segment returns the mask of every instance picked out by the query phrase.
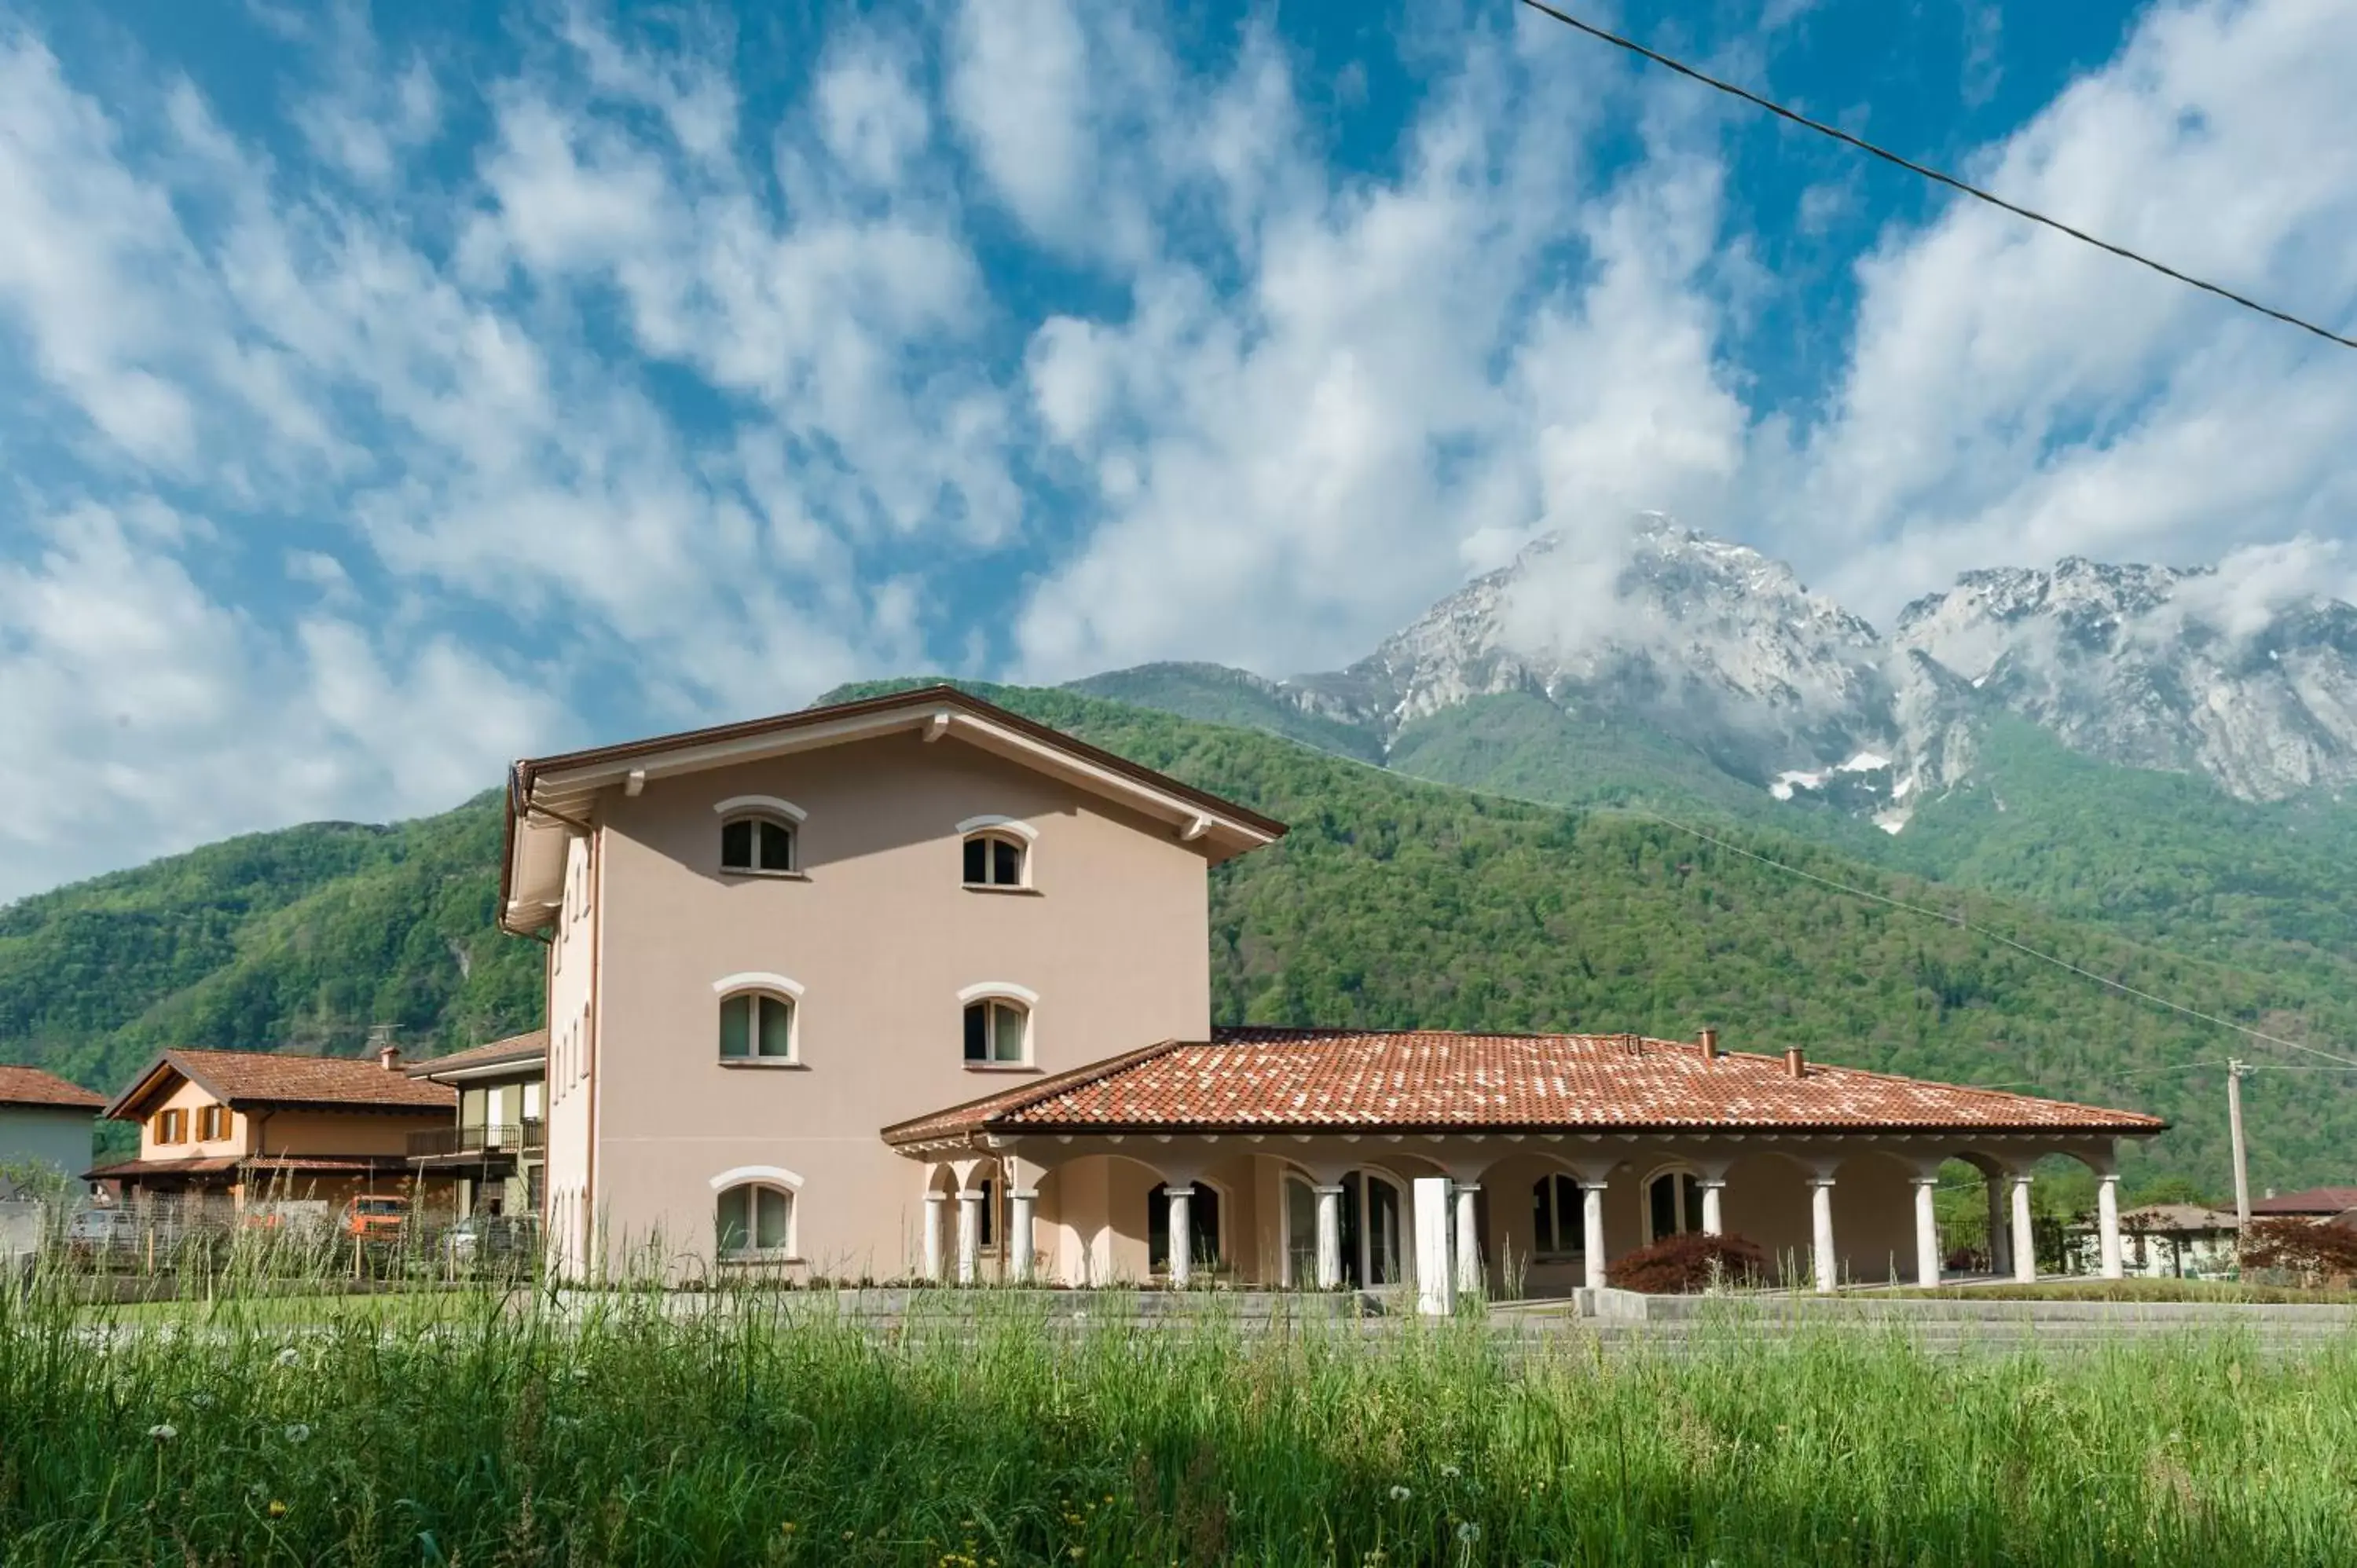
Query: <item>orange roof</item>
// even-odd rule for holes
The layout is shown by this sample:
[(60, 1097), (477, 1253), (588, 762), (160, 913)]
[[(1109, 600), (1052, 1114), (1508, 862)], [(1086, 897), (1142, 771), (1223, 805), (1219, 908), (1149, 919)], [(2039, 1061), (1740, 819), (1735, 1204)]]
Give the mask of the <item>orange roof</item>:
[(2165, 1129), (2163, 1120), (2136, 1113), (1814, 1063), (1794, 1079), (1782, 1058), (1727, 1051), (1706, 1062), (1696, 1044), (1612, 1036), (1382, 1033), (1252, 1027), (1220, 1030), (1210, 1042), (1167, 1042), (885, 1129), (886, 1141), (899, 1145), (952, 1141), (981, 1132), (1328, 1130), (1498, 1131), (1537, 1130), (1989, 1131), (2147, 1134)]
[(106, 1105), (105, 1098), (39, 1069), (26, 1066), (0, 1065), (0, 1105), (97, 1110)]
[(548, 1034), (544, 1027), (433, 1058), (409, 1062), (402, 1069), (412, 1078), (437, 1077), (445, 1072), (524, 1063), (546, 1058)]
[(137, 1119), (125, 1113), (171, 1073), (196, 1084), (220, 1102), (235, 1106), (260, 1104), (416, 1113), (451, 1111), (457, 1099), (450, 1087), (389, 1070), (372, 1059), (246, 1051), (167, 1049), (105, 1109), (110, 1117)]

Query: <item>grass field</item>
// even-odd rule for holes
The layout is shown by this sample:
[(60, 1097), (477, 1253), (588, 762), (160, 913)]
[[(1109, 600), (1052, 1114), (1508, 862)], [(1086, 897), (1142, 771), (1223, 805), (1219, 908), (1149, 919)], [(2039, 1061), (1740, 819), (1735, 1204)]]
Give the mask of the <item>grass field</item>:
[(1105, 1328), (1074, 1340), (1049, 1336), (1018, 1306), (954, 1294), (888, 1336), (823, 1319), (781, 1327), (773, 1301), (748, 1295), (681, 1321), (627, 1294), (561, 1322), (528, 1294), (443, 1294), (429, 1311), (391, 1312), (358, 1297), (291, 1326), (284, 1304), (222, 1302), (195, 1319), (93, 1316), (40, 1288), (0, 1305), (0, 1563), (25, 1564), (402, 1563), (923, 1564), (930, 1568), (1057, 1563), (1486, 1564), (2343, 1564), (2357, 1561), (2357, 1352), (2343, 1345), (2307, 1359), (2263, 1358), (2230, 1333), (2055, 1360), (1941, 1360), (1887, 1333), (1830, 1330), (1782, 1345), (1717, 1338), (1679, 1362), (1598, 1357), (1575, 1336), (1516, 1369), (1479, 1332), (1446, 1324), (1370, 1347), (1311, 1327), (1287, 1337)]
[(2133, 1278), (2118, 1279), (2087, 1278), (2023, 1283), (2009, 1283), (1931, 1288), (1899, 1286), (1854, 1293), (1859, 1295), (1992, 1301), (2094, 1301), (2140, 1303), (2215, 1303), (2219, 1304), (2357, 1305), (2357, 1292), (2306, 1289), (2238, 1281)]

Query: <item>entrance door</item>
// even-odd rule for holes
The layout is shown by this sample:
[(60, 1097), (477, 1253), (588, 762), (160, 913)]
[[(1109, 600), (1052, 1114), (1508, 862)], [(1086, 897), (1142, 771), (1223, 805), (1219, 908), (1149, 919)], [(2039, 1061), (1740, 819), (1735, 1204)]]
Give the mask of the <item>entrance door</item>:
[(1670, 1171), (1653, 1177), (1647, 1186), (1648, 1242), (1677, 1234), (1702, 1230), (1702, 1192), (1692, 1172)]
[(1317, 1283), (1316, 1196), (1309, 1182), (1290, 1175), (1285, 1181), (1286, 1251), (1284, 1284), (1292, 1287), (1311, 1287)]
[(1341, 1251), (1345, 1283), (1356, 1288), (1373, 1288), (1398, 1283), (1403, 1278), (1405, 1252), (1400, 1221), (1405, 1207), (1400, 1187), (1389, 1177), (1374, 1171), (1354, 1170), (1344, 1176), (1341, 1185)]

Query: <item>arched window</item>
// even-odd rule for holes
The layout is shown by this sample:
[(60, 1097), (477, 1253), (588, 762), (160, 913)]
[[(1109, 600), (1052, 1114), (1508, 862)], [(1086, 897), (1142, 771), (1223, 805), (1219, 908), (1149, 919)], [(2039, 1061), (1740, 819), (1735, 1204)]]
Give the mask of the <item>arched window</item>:
[(963, 839), (963, 883), (969, 887), (1027, 888), (1031, 886), (1030, 849), (1037, 833), (1028, 824), (1003, 816), (972, 817), (957, 825)]
[(1585, 1251), (1584, 1197), (1577, 1178), (1566, 1173), (1555, 1173), (1541, 1177), (1534, 1186), (1534, 1255), (1543, 1262), (1579, 1256)]
[(970, 1064), (1020, 1065), (1030, 1060), (1030, 1011), (1022, 1002), (1009, 997), (991, 996), (967, 1003), (964, 1011), (963, 1059)]
[(793, 875), (799, 874), (799, 827), (807, 813), (791, 802), (770, 796), (738, 796), (718, 802), (714, 809), (721, 817), (720, 869), (738, 875)]
[(798, 1002), (803, 987), (783, 975), (750, 972), (728, 976), (714, 983), (714, 991), (720, 994), (718, 1055), (723, 1061), (798, 1062)]
[(1693, 1172), (1675, 1168), (1654, 1176), (1647, 1182), (1645, 1212), (1648, 1241), (1663, 1240), (1670, 1236), (1702, 1230), (1702, 1193)]
[(788, 1257), (792, 1253), (794, 1194), (783, 1187), (748, 1181), (724, 1188), (718, 1194), (716, 1207), (718, 1252), (724, 1258)]
[[(1221, 1264), (1222, 1238), (1221, 1192), (1207, 1182), (1198, 1180), (1189, 1185), (1192, 1193), (1189, 1216), (1193, 1263), (1198, 1269), (1213, 1270)], [(1157, 1184), (1147, 1194), (1147, 1228), (1150, 1272), (1168, 1273), (1170, 1261), (1169, 1197), (1167, 1184)]]

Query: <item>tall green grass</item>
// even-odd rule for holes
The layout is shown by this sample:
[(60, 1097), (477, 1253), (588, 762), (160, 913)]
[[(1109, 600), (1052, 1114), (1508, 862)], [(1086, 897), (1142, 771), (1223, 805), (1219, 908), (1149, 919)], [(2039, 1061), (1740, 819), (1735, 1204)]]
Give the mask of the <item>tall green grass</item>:
[(830, 1312), (825, 1297), (741, 1294), (680, 1302), (623, 1291), (560, 1305), (528, 1289), (445, 1294), (413, 1314), (368, 1298), (323, 1301), (308, 1323), (230, 1291), (166, 1324), (91, 1308), (45, 1279), (0, 1305), (0, 1563), (425, 1563), (1200, 1564), (2348, 1564), (2357, 1557), (2357, 1360), (2345, 1346), (2292, 1360), (2224, 1334), (2053, 1360), (1940, 1359), (1895, 1336), (1848, 1330), (1770, 1344), (1729, 1325), (1674, 1359), (1600, 1351), (1572, 1329), (1523, 1355), (1470, 1324), (1411, 1325), (1369, 1342), (1327, 1322), (1257, 1329), (1213, 1310), (1178, 1327), (1135, 1327), (1117, 1300), (1084, 1303), (1095, 1324), (1061, 1329), (1019, 1301), (972, 1293), (919, 1293), (905, 1320), (885, 1326)]

